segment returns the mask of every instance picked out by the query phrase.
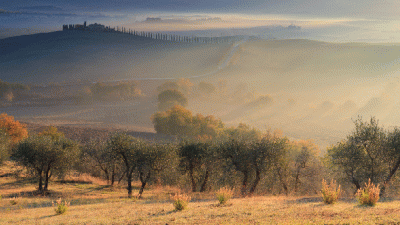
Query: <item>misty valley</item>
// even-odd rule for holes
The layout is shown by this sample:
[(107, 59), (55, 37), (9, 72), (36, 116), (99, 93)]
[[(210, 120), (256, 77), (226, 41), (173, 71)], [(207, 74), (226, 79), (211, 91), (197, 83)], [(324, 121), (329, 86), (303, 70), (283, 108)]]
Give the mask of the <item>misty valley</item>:
[[(89, 124), (102, 127), (112, 126), (139, 131), (155, 132), (149, 117), (157, 111), (157, 88), (167, 82), (185, 81), (187, 86), (185, 96), (188, 100), (187, 108), (196, 113), (216, 116), (229, 126), (244, 123), (260, 129), (280, 129), (286, 135), (294, 139), (314, 139), (322, 149), (344, 138), (352, 127), (352, 121), (359, 116), (366, 118), (375, 116), (387, 127), (397, 125), (398, 117), (398, 55), (400, 46), (377, 44), (340, 44), (295, 39), (291, 40), (267, 40), (239, 37), (229, 42), (217, 43), (190, 43), (159, 40), (144, 37), (110, 33), (93, 33), (78, 31), (65, 31), (3, 39), (0, 61), (2, 66), (2, 82), (27, 85), (28, 89), (11, 89), (3, 88), (1, 104), (4, 112), (26, 121), (49, 124)], [(120, 90), (111, 90), (101, 96), (93, 90), (96, 85), (113, 87)], [(208, 90), (201, 88), (200, 84), (210, 85)], [(262, 101), (263, 97), (271, 100)]]
[[(246, 35), (247, 29), (238, 29), (241, 35), (195, 36), (186, 31), (180, 35), (169, 32), (143, 32), (121, 27), (114, 28), (96, 24), (64, 25), (62, 31), (8, 37), (0, 40), (0, 224), (59, 224), (67, 222), (73, 224), (284, 224), (315, 223), (382, 224), (399, 222), (400, 161), (400, 43), (339, 43), (302, 39), (273, 38), (276, 29), (283, 34), (301, 31), (301, 27), (293, 25), (271, 28), (263, 35)], [(166, 22), (158, 18), (148, 18), (145, 22), (157, 26)], [(224, 21), (220, 18), (193, 20), (198, 24)]]

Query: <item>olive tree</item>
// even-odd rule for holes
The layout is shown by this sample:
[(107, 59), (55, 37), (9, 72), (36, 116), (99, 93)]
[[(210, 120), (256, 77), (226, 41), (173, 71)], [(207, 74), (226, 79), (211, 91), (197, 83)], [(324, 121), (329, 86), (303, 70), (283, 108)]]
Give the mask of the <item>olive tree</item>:
[(167, 167), (168, 167), (171, 161), (172, 146), (165, 144), (147, 144), (141, 148), (137, 148), (137, 171), (139, 175), (139, 179), (141, 183), (141, 186), (139, 191), (138, 198), (141, 198), (143, 192), (146, 185), (152, 178), (156, 177), (156, 175)]
[[(121, 181), (125, 175), (123, 163), (121, 156), (111, 151), (111, 150), (104, 141), (97, 140), (97, 141), (92, 140), (85, 145), (83, 149), (83, 155), (85, 163), (93, 170), (97, 171), (101, 171), (103, 176), (108, 181), (111, 186), (114, 185), (116, 180)], [(99, 173), (96, 174), (100, 175)]]
[[(180, 159), (180, 167), (184, 173), (188, 173), (191, 181), (192, 191), (195, 192), (199, 191), (202, 192), (206, 191), (207, 184), (209, 180), (212, 169), (213, 162), (217, 159), (215, 149), (211, 143), (202, 141), (188, 141), (186, 140), (181, 143), (178, 150)], [(200, 190), (198, 187), (198, 183), (200, 183)]]
[(132, 197), (132, 184), (133, 174), (138, 164), (138, 150), (146, 147), (146, 143), (139, 139), (134, 138), (126, 134), (120, 133), (114, 135), (110, 137), (108, 144), (108, 148), (110, 148), (111, 152), (121, 157), (125, 166), (125, 174), (127, 179), (128, 187), (127, 186), (128, 193), (128, 197)]
[(386, 176), (384, 179), (383, 185), (381, 186), (381, 190), (380, 195), (384, 194), (386, 189), (394, 176), (398, 170), (400, 166), (400, 128), (396, 127), (391, 131), (387, 133), (387, 148), (386, 161), (388, 165), (388, 171)]
[[(61, 175), (70, 169), (79, 156), (80, 149), (77, 143), (71, 140), (65, 138), (61, 138), (57, 140), (53, 140), (51, 137), (45, 136), (32, 136), (20, 142), (15, 148), (13, 156), (14, 158), (29, 170), (33, 172), (39, 180), (38, 191), (42, 193), (48, 191), (48, 183), (53, 174)], [(43, 185), (43, 179), (44, 181), (44, 188)]]
[(232, 139), (221, 146), (223, 156), (229, 163), (233, 165), (234, 169), (242, 174), (242, 186), (241, 190), (243, 196), (248, 194), (252, 195), (254, 193), (263, 175), (267, 172), (281, 169), (280, 164), (285, 158), (287, 148), (286, 144), (287, 142), (286, 138), (275, 137), (271, 136), (266, 136), (260, 140), (247, 141), (242, 139)]
[[(390, 166), (387, 165), (392, 161), (389, 158), (391, 152), (389, 151), (387, 139), (387, 133), (383, 128), (379, 126), (378, 122), (373, 116), (370, 121), (364, 122), (361, 117), (354, 121), (356, 127), (351, 134), (344, 140), (329, 148), (327, 152), (327, 161), (330, 163), (331, 167), (337, 171), (344, 173), (346, 178), (355, 185), (356, 189), (360, 189), (363, 183), (371, 179), (371, 182), (378, 183), (383, 181), (385, 176), (387, 176)], [(392, 141), (392, 146), (396, 146), (396, 135), (394, 135)]]

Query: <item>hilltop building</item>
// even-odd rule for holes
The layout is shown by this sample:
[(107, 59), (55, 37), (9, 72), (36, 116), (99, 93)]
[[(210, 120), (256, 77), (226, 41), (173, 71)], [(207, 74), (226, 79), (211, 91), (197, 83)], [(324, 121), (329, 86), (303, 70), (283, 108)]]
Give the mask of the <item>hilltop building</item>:
[(288, 26), (287, 29), (292, 30), (301, 30), (301, 27), (300, 26), (296, 26), (292, 24)]
[(115, 32), (115, 29), (101, 24), (94, 23), (87, 26), (86, 20), (83, 25), (81, 24), (75, 24), (63, 25), (63, 31), (74, 30), (83, 30), (88, 31), (105, 32)]

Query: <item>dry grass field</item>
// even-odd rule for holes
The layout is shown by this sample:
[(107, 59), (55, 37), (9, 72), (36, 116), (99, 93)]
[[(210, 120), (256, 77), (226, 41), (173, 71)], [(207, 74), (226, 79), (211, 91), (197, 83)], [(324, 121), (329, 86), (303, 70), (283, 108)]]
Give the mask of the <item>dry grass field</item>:
[[(151, 186), (145, 191), (142, 199), (130, 198), (126, 197), (125, 185), (108, 186), (104, 181), (87, 176), (70, 176), (65, 178), (63, 182), (54, 180), (49, 185), (50, 193), (46, 196), (40, 196), (34, 195), (36, 184), (33, 180), (24, 176), (24, 172), (19, 172), (21, 169), (8, 161), (4, 166), (0, 167), (0, 192), (2, 196), (0, 203), (0, 224), (400, 224), (400, 201), (395, 199), (386, 199), (378, 203), (375, 207), (367, 207), (361, 206), (353, 199), (343, 199), (333, 205), (325, 205), (319, 196), (257, 196), (244, 198), (237, 195), (224, 206), (220, 206), (213, 193), (198, 194), (194, 193), (188, 193), (192, 198), (187, 209), (180, 211), (175, 211), (169, 196), (180, 191), (177, 187), (171, 187)], [(65, 214), (57, 215), (52, 202), (60, 198), (69, 201), (70, 205), (68, 210)], [(134, 184), (137, 192), (139, 184)]]

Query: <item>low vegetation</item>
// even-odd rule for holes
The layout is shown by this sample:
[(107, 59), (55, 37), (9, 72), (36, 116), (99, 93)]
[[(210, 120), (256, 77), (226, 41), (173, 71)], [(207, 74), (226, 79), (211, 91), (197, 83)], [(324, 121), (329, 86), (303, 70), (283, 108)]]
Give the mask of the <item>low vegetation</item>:
[[(387, 131), (380, 127), (375, 119), (365, 122), (361, 118), (355, 121), (355, 130), (345, 140), (329, 148), (327, 155), (322, 158), (318, 147), (310, 140), (290, 140), (279, 131), (261, 131), (250, 127), (245, 124), (227, 128), (218, 120), (212, 117), (192, 116), (191, 112), (178, 105), (163, 113), (165, 121), (159, 124), (161, 128), (167, 130), (175, 125), (169, 121), (179, 122), (186, 120), (176, 119), (185, 114), (187, 121), (178, 128), (197, 132), (185, 134), (177, 133), (178, 141), (158, 143), (136, 138), (125, 133), (115, 133), (107, 138), (78, 143), (69, 139), (55, 127), (50, 126), (37, 134), (33, 134), (13, 143), (6, 126), (0, 127), (4, 134), (0, 144), (7, 150), (6, 160), (0, 175), (0, 188), (5, 193), (0, 203), (0, 213), (6, 208), (42, 211), (29, 208), (31, 198), (52, 202), (55, 197), (69, 200), (53, 203), (57, 214), (64, 214), (67, 210), (78, 219), (77, 210), (82, 210), (93, 215), (99, 215), (74, 203), (85, 193), (85, 198), (93, 199), (112, 208), (113, 203), (125, 207), (130, 204), (145, 208), (142, 201), (163, 209), (153, 214), (154, 218), (160, 218), (164, 221), (171, 219), (171, 213), (178, 213), (191, 210), (194, 218), (200, 218), (200, 211), (214, 216), (213, 204), (209, 203), (208, 210), (202, 209), (208, 202), (215, 202), (215, 196), (222, 208), (234, 207), (234, 214), (224, 215), (233, 222), (250, 221), (253, 215), (261, 220), (266, 219), (264, 215), (251, 209), (252, 204), (261, 211), (270, 210), (274, 208), (256, 200), (268, 201), (276, 197), (260, 197), (275, 195), (281, 196), (286, 195), (279, 204), (284, 208), (271, 215), (271, 223), (285, 223), (278, 216), (287, 216), (286, 208), (301, 211), (304, 215), (297, 215), (316, 222), (318, 213), (311, 215), (299, 206), (304, 203), (308, 208), (328, 204), (343, 207), (349, 210), (350, 205), (357, 206), (356, 199), (362, 205), (375, 206), (383, 192), (380, 184), (385, 185), (386, 195), (391, 197), (392, 201), (396, 201), (397, 185), (388, 185), (397, 183), (398, 178), (396, 174), (398, 130)], [(335, 215), (346, 216), (349, 223), (364, 221), (360, 214), (351, 214), (335, 207)], [(364, 188), (354, 189), (366, 178), (369, 179)], [(174, 209), (170, 209), (164, 204), (172, 200)], [(289, 216), (289, 223), (299, 221), (297, 217)], [(236, 212), (251, 213), (247, 216), (237, 216)], [(238, 190), (238, 198), (233, 199), (234, 189)], [(223, 221), (210, 217), (211, 222), (219, 223)], [(338, 201), (341, 194), (346, 198), (346, 202)], [(330, 222), (341, 222), (331, 218), (323, 217)], [(4, 124), (19, 124), (8, 117), (2, 116), (13, 122)], [(182, 223), (196, 223), (203, 221), (190, 220)], [(329, 177), (333, 180), (328, 184), (323, 178)], [(319, 209), (319, 213), (328, 213), (327, 209)], [(252, 199), (253, 203), (246, 203), (245, 199)], [(88, 220), (73, 220), (79, 223)], [(150, 221), (158, 223), (150, 218), (144, 222)], [(3, 219), (0, 223), (12, 221)], [(41, 208), (50, 207), (45, 203)], [(24, 129), (21, 123), (17, 128)], [(139, 217), (134, 217), (136, 221), (140, 221)], [(310, 196), (308, 198), (294, 196)], [(244, 204), (243, 208), (236, 204)], [(381, 213), (380, 208), (375, 211)], [(388, 221), (384, 219), (374, 221)], [(340, 186), (335, 180), (339, 180)]]
[(340, 184), (338, 187), (335, 180), (334, 182), (333, 180), (328, 184), (324, 179), (322, 182), (322, 188), (321, 192), (324, 204), (333, 204), (337, 202), (339, 198), (341, 193), (341, 189)]
[(357, 193), (355, 195), (361, 205), (375, 206), (379, 199), (380, 198), (379, 195), (380, 190), (379, 189), (379, 185), (374, 185), (369, 179), (368, 183), (366, 183), (364, 188), (358, 189)]
[(131, 100), (136, 98), (142, 95), (141, 91), (138, 87), (137, 82), (125, 81), (119, 81), (121, 82), (108, 83), (102, 82), (98, 82), (92, 85), (83, 87), (79, 92), (80, 93), (75, 94), (74, 98), (77, 103), (89, 103), (95, 101), (120, 101)]
[(53, 206), (55, 206), (55, 210), (56, 214), (60, 215), (66, 213), (68, 209), (69, 205), (70, 207), (70, 202), (64, 201), (66, 200), (62, 201), (62, 200), (60, 197), (57, 201), (53, 202), (52, 203)]
[(224, 205), (225, 204), (233, 197), (234, 191), (234, 190), (227, 187), (222, 187), (216, 192), (216, 196), (220, 205)]
[(181, 211), (187, 208), (188, 206), (189, 201), (191, 200), (190, 196), (189, 196), (185, 194), (176, 194), (172, 196), (171, 195), (172, 202), (173, 200), (173, 205), (176, 211)]

